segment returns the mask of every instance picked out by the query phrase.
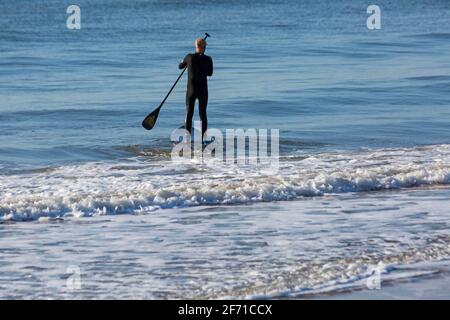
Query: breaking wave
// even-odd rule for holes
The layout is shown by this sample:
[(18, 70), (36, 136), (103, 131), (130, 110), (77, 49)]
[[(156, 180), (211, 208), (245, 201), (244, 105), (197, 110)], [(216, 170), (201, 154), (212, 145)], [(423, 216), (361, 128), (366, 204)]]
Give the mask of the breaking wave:
[(281, 159), (278, 173), (271, 175), (263, 175), (255, 168), (248, 166), (242, 167), (235, 165), (210, 165), (193, 161), (183, 165), (173, 163), (169, 160), (159, 161), (150, 161), (144, 156), (113, 163), (92, 163), (54, 168), (50, 171), (40, 171), (11, 175), (0, 175), (0, 220), (15, 220), (19, 221), (49, 218), (79, 217), (112, 214), (137, 214), (150, 212), (159, 209), (190, 206), (239, 204), (287, 200), (338, 193), (372, 191), (415, 187), (425, 185), (445, 185), (450, 183), (450, 145), (435, 145), (415, 148), (388, 149), (292, 156)]

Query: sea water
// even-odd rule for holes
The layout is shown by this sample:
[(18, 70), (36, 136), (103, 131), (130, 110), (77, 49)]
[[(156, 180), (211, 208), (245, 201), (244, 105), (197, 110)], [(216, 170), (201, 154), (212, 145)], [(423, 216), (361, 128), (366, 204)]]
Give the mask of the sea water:
[[(439, 272), (449, 256), (450, 158), (450, 3), (446, 1), (376, 1), (381, 10), (381, 30), (367, 30), (367, 3), (363, 1), (111, 1), (42, 1), (21, 0), (0, 2), (0, 298), (144, 298), (295, 297), (352, 286), (365, 288), (376, 269), (381, 279), (410, 277)], [(193, 40), (209, 32), (207, 53), (214, 59), (214, 74), (209, 83), (208, 125), (223, 131), (229, 128), (280, 129), (280, 170), (272, 175), (261, 174), (256, 168), (192, 162), (182, 165), (172, 163), (170, 133), (184, 123), (185, 77), (162, 108), (156, 127), (148, 133), (139, 125), (145, 116), (157, 107), (179, 74), (178, 61), (193, 50)], [(67, 7), (74, 4), (81, 8), (81, 30), (66, 29)], [(79, 270), (80, 286), (72, 289), (68, 284), (75, 270)]]

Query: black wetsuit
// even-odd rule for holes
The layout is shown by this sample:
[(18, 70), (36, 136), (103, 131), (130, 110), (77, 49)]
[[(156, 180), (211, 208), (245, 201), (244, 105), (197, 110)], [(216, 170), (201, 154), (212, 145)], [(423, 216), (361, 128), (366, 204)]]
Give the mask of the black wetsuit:
[(211, 57), (203, 54), (196, 53), (194, 54), (188, 54), (179, 65), (180, 70), (188, 66), (188, 77), (186, 99), (186, 110), (185, 127), (190, 133), (192, 128), (192, 119), (194, 111), (195, 101), (199, 99), (199, 113), (202, 124), (202, 136), (206, 132), (208, 123), (207, 122), (207, 114), (206, 112), (208, 100), (208, 94), (207, 77), (213, 75), (213, 63)]

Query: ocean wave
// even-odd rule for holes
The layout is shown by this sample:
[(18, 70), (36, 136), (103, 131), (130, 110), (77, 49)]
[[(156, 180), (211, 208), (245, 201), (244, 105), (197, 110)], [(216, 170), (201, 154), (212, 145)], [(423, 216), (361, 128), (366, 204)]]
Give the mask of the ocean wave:
[(278, 173), (269, 175), (262, 175), (256, 167), (203, 163), (194, 161), (183, 165), (166, 160), (162, 161), (148, 161), (142, 156), (121, 162), (107, 163), (93, 163), (55, 168), (50, 171), (35, 172), (4, 176), (0, 176), (0, 220), (34, 220), (42, 218), (58, 218), (130, 213), (135, 214), (146, 213), (159, 209), (190, 206), (239, 204), (288, 200), (339, 193), (374, 191), (415, 187), (425, 185), (450, 185), (450, 145), (435, 145), (415, 148), (371, 150), (355, 152), (327, 153), (312, 155), (299, 154), (281, 159)]
[(450, 33), (438, 32), (433, 32), (429, 33), (423, 33), (410, 35), (407, 37), (424, 38), (437, 39), (439, 40), (450, 39)]

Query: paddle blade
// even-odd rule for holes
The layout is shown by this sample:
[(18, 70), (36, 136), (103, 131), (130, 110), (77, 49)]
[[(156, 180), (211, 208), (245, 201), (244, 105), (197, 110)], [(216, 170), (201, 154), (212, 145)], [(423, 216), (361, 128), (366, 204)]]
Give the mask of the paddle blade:
[(156, 123), (161, 107), (159, 107), (152, 112), (143, 120), (142, 125), (145, 129), (150, 130), (153, 128)]

